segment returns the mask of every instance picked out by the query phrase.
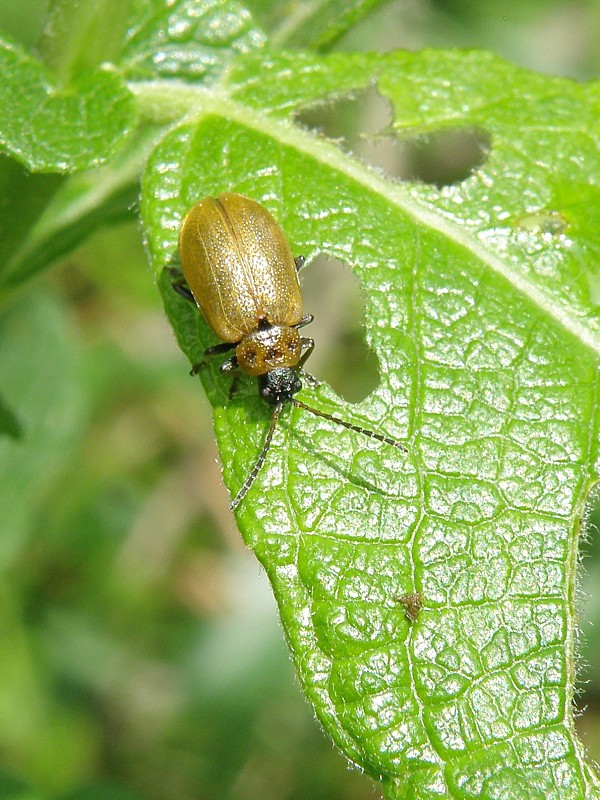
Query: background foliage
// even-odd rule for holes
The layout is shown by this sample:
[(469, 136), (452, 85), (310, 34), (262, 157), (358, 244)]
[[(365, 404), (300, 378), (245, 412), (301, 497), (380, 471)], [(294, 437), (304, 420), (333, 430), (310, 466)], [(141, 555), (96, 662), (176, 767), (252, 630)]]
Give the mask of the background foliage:
[[(102, 168), (97, 190), (103, 199), (90, 210), (82, 201), (88, 187), (85, 173), (65, 187), (55, 175), (27, 176), (13, 161), (2, 161), (4, 269), (34, 275), (51, 253), (65, 250), (60, 218), (74, 220), (75, 241), (94, 233), (51, 272), (8, 298), (3, 312), (0, 387), (8, 390), (7, 427), (18, 437), (21, 420), (36, 435), (23, 444), (32, 454), (7, 463), (3, 500), (3, 535), (0, 543), (3, 647), (0, 656), (0, 738), (3, 754), (2, 796), (36, 798), (332, 797), (372, 797), (371, 781), (350, 771), (318, 729), (295, 683), (265, 578), (238, 539), (217, 469), (209, 409), (173, 340), (154, 289), (131, 208), (137, 195), (134, 181), (147, 148), (142, 137), (115, 168)], [(331, 30), (315, 44), (346, 49), (388, 49), (405, 46), (485, 46), (524, 66), (584, 79), (597, 71), (598, 16), (594, 4), (528, 3), (468, 4), (388, 4), (362, 19), (341, 39)], [(327, 272), (328, 285), (308, 285), (306, 306), (325, 322), (314, 337), (328, 345), (317, 350), (310, 367), (350, 400), (363, 398), (376, 383), (376, 369), (362, 342), (360, 292), (343, 271)], [(586, 693), (578, 702), (589, 707), (579, 726), (592, 755), (600, 756), (596, 707), (600, 683), (598, 642), (589, 623), (598, 617), (597, 591), (582, 607), (582, 658)], [(39, 47), (57, 75), (77, 74), (109, 56), (84, 49), (88, 63), (81, 64), (81, 38), (116, 39), (113, 28), (101, 37), (101, 5), (90, 18), (83, 14), (60, 49), (42, 36)], [(260, 46), (266, 29), (274, 42), (301, 43), (311, 18), (291, 30), (282, 3), (257, 3), (230, 39), (244, 51)], [(32, 20), (44, 20), (44, 3), (2, 4), (0, 26), (27, 46), (39, 40)], [(350, 137), (358, 115), (362, 131), (380, 110), (368, 95), (335, 116), (338, 132), (325, 112), (306, 122), (323, 127), (331, 135)], [(143, 77), (156, 51), (152, 46), (152, 15), (145, 16), (123, 55), (132, 77)], [(25, 183), (41, 207), (52, 197), (53, 215), (38, 225), (25, 251), (9, 247), (36, 208), (20, 207), (17, 187)], [(433, 180), (448, 181), (442, 170), (459, 170), (479, 158), (479, 141), (463, 141), (454, 163), (445, 150)], [(410, 168), (418, 177), (435, 162), (436, 141), (410, 152)], [(591, 536), (581, 595), (598, 580), (597, 551)], [(93, 131), (85, 130), (80, 165), (94, 162)], [(206, 40), (208, 69), (218, 70), (219, 47)], [(89, 124), (94, 106), (102, 110), (102, 93), (92, 96), (81, 123)], [(348, 375), (344, 367), (349, 351), (365, 368)], [(125, 116), (134, 112), (125, 103), (111, 112)], [(336, 315), (329, 310), (338, 304), (355, 312)], [(37, 139), (52, 136), (52, 130), (42, 130)], [(58, 5), (53, 24), (62, 24)]]

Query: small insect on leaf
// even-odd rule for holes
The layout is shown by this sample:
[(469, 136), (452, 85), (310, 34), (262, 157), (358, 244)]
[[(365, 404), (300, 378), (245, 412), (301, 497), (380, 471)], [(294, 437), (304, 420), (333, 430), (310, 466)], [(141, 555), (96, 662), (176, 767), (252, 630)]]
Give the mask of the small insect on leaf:
[(408, 593), (396, 598), (397, 602), (404, 606), (406, 617), (412, 622), (416, 621), (422, 608), (424, 600), (424, 596), (422, 592), (417, 592), (413, 593)]

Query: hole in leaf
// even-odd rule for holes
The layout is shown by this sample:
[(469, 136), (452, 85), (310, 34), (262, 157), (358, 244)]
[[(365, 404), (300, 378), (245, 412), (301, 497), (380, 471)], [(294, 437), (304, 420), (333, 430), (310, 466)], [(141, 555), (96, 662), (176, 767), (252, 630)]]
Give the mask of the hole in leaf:
[(600, 684), (600, 673), (598, 669), (600, 646), (597, 629), (593, 626), (597, 622), (600, 603), (598, 587), (600, 583), (600, 482), (596, 481), (590, 488), (579, 515), (574, 521), (575, 531), (579, 536), (578, 544), (580, 564), (580, 573), (578, 577), (578, 603), (577, 616), (578, 628), (583, 635), (579, 647), (578, 683), (581, 688), (577, 700), (577, 709), (587, 709), (582, 718), (577, 714), (576, 721), (580, 735), (585, 738), (587, 726), (590, 720), (590, 706), (599, 707), (598, 696), (598, 688)]
[(403, 143), (405, 148), (405, 176), (406, 180), (418, 181), (432, 184), (438, 187), (455, 184), (466, 179), (486, 161), (490, 148), (490, 139), (483, 131), (473, 128), (456, 128), (442, 130), (408, 140)]
[(306, 364), (306, 370), (319, 380), (329, 383), (338, 394), (349, 402), (358, 402), (370, 394), (379, 384), (379, 377), (376, 357), (365, 343), (363, 323), (364, 313), (364, 302), (359, 282), (347, 265), (336, 259), (320, 255), (300, 274), (304, 301), (304, 313), (313, 313), (316, 319), (301, 333), (315, 339), (315, 350)]
[(580, 539), (580, 550), (583, 555), (589, 555), (593, 558), (600, 564), (600, 537), (597, 535), (600, 530), (600, 481), (596, 481), (591, 487), (583, 505), (581, 513), (576, 522)]
[(392, 104), (378, 90), (374, 84), (363, 90), (306, 108), (297, 115), (297, 119), (304, 125), (337, 142), (342, 149), (370, 165), (384, 171), (388, 177), (399, 180), (424, 182), (439, 186), (454, 184), (465, 179), (486, 161), (491, 145), (490, 138), (483, 130), (473, 127), (455, 127), (401, 138), (391, 128), (394, 117)]

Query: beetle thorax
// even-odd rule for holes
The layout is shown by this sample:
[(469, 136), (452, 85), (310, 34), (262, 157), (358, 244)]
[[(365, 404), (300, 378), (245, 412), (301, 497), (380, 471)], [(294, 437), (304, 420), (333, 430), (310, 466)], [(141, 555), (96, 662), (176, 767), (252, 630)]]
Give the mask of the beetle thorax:
[(266, 323), (260, 325), (255, 331), (242, 339), (236, 349), (236, 355), (239, 367), (248, 374), (255, 376), (262, 375), (274, 369), (285, 367), (292, 367), (299, 363), (302, 348), (299, 334), (296, 328), (286, 326), (270, 325)]

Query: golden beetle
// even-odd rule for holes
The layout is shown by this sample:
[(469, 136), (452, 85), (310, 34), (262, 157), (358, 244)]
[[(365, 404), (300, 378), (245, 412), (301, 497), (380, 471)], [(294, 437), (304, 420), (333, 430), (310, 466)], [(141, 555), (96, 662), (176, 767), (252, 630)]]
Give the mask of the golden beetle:
[[(227, 373), (240, 370), (258, 378), (259, 395), (273, 407), (271, 422), (259, 458), (230, 506), (234, 510), (246, 495), (264, 462), (283, 406), (290, 404), (357, 432), (405, 450), (396, 440), (352, 424), (306, 405), (293, 396), (302, 388), (299, 372), (312, 386), (318, 383), (301, 368), (314, 348), (313, 339), (300, 336), (298, 330), (313, 321), (313, 315), (302, 315), (302, 297), (297, 273), (304, 263), (303, 257), (294, 258), (285, 235), (271, 214), (259, 203), (239, 194), (223, 193), (216, 198), (207, 197), (192, 207), (182, 223), (179, 238), (179, 258), (183, 273), (173, 283), (174, 289), (198, 306), (208, 324), (222, 342), (205, 350), (205, 358), (235, 350), (234, 354), (221, 365), (221, 371)], [(204, 360), (191, 369), (195, 374), (206, 364)]]

